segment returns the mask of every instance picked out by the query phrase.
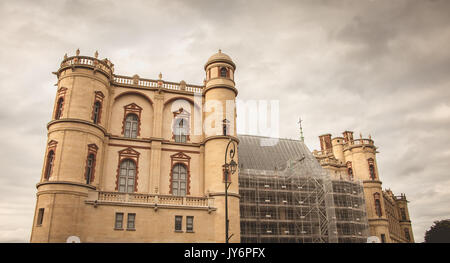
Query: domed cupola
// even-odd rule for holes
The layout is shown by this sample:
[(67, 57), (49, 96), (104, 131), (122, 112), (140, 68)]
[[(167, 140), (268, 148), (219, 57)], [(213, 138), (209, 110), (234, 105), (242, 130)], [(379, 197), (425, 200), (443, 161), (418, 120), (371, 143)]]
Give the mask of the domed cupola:
[(234, 72), (236, 68), (235, 64), (230, 57), (226, 54), (221, 52), (220, 48), (218, 52), (211, 56), (206, 63), (204, 67), (206, 74), (206, 81), (213, 79), (227, 79), (233, 81), (234, 79)]

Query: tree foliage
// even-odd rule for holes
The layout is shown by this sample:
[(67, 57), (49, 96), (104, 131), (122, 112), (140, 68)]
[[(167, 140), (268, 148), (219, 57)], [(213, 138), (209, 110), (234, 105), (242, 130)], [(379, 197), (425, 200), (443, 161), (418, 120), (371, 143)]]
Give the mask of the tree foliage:
[(434, 223), (429, 230), (426, 231), (425, 236), (425, 243), (450, 243), (450, 219), (446, 219), (446, 220), (435, 221)]

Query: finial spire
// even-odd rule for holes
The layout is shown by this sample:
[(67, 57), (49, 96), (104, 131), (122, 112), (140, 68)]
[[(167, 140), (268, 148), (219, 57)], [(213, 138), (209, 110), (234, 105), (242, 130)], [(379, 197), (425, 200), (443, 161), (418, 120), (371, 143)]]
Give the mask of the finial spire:
[(218, 53), (221, 53), (221, 49), (220, 50), (219, 48)]
[(298, 122), (300, 129), (300, 139), (303, 143), (304, 141), (304, 139), (302, 127), (302, 121), (303, 121), (300, 117)]
[(160, 71), (159, 76), (159, 80), (162, 80), (162, 73)]
[(99, 53), (98, 52), (97, 50), (94, 55), (96, 59), (97, 58), (98, 58)]
[(80, 54), (80, 52), (79, 47), (76, 51), (76, 56), (79, 56)]

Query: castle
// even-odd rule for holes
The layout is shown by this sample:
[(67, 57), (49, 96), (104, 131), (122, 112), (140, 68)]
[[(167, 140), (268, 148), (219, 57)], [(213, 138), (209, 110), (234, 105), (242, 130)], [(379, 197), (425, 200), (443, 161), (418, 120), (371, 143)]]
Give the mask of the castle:
[[(224, 154), (230, 142), (238, 144), (241, 138), (236, 135), (236, 120), (235, 101), (238, 91), (235, 87), (234, 76), (236, 66), (229, 56), (220, 51), (209, 58), (204, 66), (205, 76), (204, 85), (192, 85), (185, 82), (170, 82), (163, 79), (161, 73), (158, 79), (144, 79), (137, 75), (129, 77), (114, 74), (114, 64), (107, 59), (99, 59), (97, 51), (93, 57), (81, 55), (78, 49), (75, 56), (65, 56), (58, 70), (54, 73), (58, 79), (52, 120), (47, 124), (48, 138), (40, 181), (37, 185), (37, 198), (30, 242), (226, 242), (225, 216), (228, 212), (229, 242), (241, 242), (241, 217), (239, 172), (227, 176), (229, 167), (224, 164)], [(371, 235), (376, 235), (384, 242), (408, 242), (401, 232), (408, 228), (409, 241), (414, 242), (405, 197), (394, 197), (390, 191), (382, 191), (377, 171), (373, 141), (359, 141), (349, 137), (351, 132), (344, 138), (321, 137), (322, 151), (313, 153), (320, 164), (334, 176), (351, 183), (353, 177), (363, 180), (364, 192)], [(244, 144), (235, 149), (236, 162), (240, 163), (238, 149), (246, 149)], [(231, 182), (225, 196), (224, 182)]]
[(335, 179), (353, 181), (357, 180), (363, 182), (364, 193), (371, 236), (377, 236), (382, 243), (389, 242), (399, 243), (414, 242), (414, 240), (408, 208), (406, 196), (402, 194), (396, 197), (391, 190), (382, 191), (382, 182), (379, 175), (376, 157), (377, 149), (369, 134), (369, 138), (363, 138), (361, 134), (359, 139), (354, 139), (352, 131), (344, 131), (342, 137), (331, 138), (331, 134), (327, 134), (319, 136), (321, 151), (313, 151), (314, 156), (318, 159), (322, 167), (329, 171), (330, 175)]

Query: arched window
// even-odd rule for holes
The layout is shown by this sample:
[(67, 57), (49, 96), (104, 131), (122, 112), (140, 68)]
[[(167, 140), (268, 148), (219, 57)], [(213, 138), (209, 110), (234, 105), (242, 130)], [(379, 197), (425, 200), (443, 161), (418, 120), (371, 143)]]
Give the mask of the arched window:
[(228, 72), (227, 68), (223, 67), (220, 69), (220, 77), (228, 77)]
[(185, 196), (186, 194), (187, 171), (187, 169), (185, 165), (181, 164), (177, 164), (173, 167), (172, 172), (172, 194), (178, 196)]
[(138, 116), (134, 114), (129, 114), (126, 116), (125, 123), (125, 129), (124, 136), (128, 138), (135, 138), (137, 137), (138, 121), (139, 123)]
[(57, 120), (61, 118), (62, 114), (64, 100), (63, 98), (59, 98), (57, 105), (57, 106), (55, 114), (55, 120)]
[(97, 101), (94, 103), (93, 112), (93, 118), (92, 118), (94, 123), (96, 124), (100, 122), (101, 103), (102, 102)]
[(92, 180), (93, 176), (93, 174), (95, 166), (95, 155), (90, 153), (87, 159), (86, 172), (85, 176), (86, 182), (86, 184), (90, 184)]
[(54, 159), (54, 152), (52, 151), (51, 150), (48, 154), (47, 158), (46, 167), (45, 171), (44, 178), (48, 180), (50, 178), (52, 171)]
[(189, 131), (188, 124), (188, 119), (186, 118), (176, 118), (175, 123), (174, 136), (175, 142), (180, 142), (185, 143), (187, 140), (187, 135), (189, 134), (188, 129)]
[(134, 192), (135, 187), (136, 169), (136, 165), (133, 160), (128, 159), (126, 159), (121, 162), (120, 168), (119, 181), (119, 186), (118, 188), (119, 192), (123, 192), (130, 193)]

